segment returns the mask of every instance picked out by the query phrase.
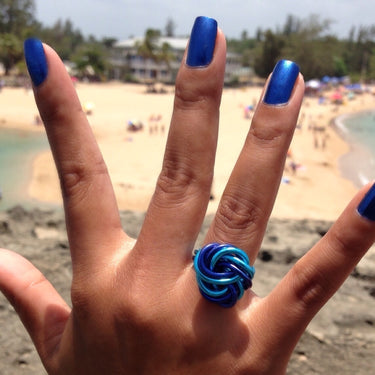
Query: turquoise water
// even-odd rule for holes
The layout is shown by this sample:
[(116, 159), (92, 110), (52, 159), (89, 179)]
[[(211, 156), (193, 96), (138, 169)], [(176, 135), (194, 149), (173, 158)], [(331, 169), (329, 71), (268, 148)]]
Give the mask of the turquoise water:
[(343, 116), (336, 120), (336, 125), (344, 139), (349, 142), (351, 149), (350, 153), (342, 157), (339, 163), (344, 176), (352, 180), (359, 187), (375, 179), (375, 110), (348, 116)]
[(10, 129), (0, 129), (0, 187), (2, 195), (0, 202), (0, 210), (4, 210), (17, 204), (21, 204), (25, 206), (32, 206), (34, 203), (27, 194), (27, 189), (28, 183), (31, 177), (33, 160), (36, 155), (43, 150), (48, 149), (48, 143), (45, 133), (23, 131)]

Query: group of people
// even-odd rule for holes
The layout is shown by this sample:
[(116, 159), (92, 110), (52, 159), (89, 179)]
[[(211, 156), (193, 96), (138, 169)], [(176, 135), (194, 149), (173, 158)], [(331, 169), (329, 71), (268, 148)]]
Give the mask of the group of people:
[(161, 114), (153, 114), (149, 117), (148, 122), (148, 127), (149, 133), (150, 135), (165, 134), (165, 124), (163, 123), (163, 119)]

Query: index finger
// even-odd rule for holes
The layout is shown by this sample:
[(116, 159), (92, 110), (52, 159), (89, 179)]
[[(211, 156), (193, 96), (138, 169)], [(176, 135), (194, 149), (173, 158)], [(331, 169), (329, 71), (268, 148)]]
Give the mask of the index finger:
[[(72, 254), (73, 265), (77, 261), (86, 263), (97, 261), (97, 253), (95, 249), (103, 247), (112, 241), (116, 240), (118, 233), (122, 231), (115, 197), (106, 166), (70, 78), (63, 63), (53, 49), (36, 39), (30, 39), (25, 42), (25, 56), (29, 71), (34, 84), (35, 99), (45, 126), (47, 134), (59, 176), (64, 203), (67, 227)], [(109, 250), (107, 245), (106, 254)]]

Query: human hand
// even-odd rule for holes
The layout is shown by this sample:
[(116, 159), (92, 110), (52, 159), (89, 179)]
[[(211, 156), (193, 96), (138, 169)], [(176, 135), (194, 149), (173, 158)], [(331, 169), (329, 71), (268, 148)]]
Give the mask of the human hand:
[[(32, 39), (26, 46), (26, 56), (33, 81), (36, 101), (44, 122), (61, 182), (73, 268), (72, 307), (68, 306), (38, 270), (22, 257), (7, 250), (0, 250), (0, 288), (15, 308), (33, 340), (46, 369), (51, 374), (283, 374), (294, 347), (309, 321), (339, 287), (375, 239), (374, 190), (363, 200), (366, 188), (359, 192), (324, 238), (303, 257), (267, 297), (261, 299), (249, 290), (233, 308), (225, 309), (205, 300), (199, 293), (191, 260), (192, 251), (209, 201), (218, 131), (219, 111), (226, 56), (225, 37), (212, 19), (199, 19), (192, 33), (187, 60), (182, 63), (177, 79), (174, 109), (162, 170), (139, 237), (136, 242), (123, 232), (111, 183), (102, 157), (65, 68), (53, 50)], [(304, 91), (303, 79), (291, 62), (281, 62), (275, 70), (258, 105), (250, 130), (204, 242), (230, 242), (247, 252), (253, 265), (257, 256), (278, 189), (287, 150), (292, 137)]]

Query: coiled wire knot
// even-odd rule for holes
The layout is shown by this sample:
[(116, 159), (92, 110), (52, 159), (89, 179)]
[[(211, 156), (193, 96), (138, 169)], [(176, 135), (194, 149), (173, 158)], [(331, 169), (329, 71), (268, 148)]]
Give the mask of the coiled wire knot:
[(237, 301), (243, 296), (245, 290), (252, 286), (252, 282), (255, 272), (255, 268), (250, 266), (248, 256), (244, 251), (229, 244), (210, 243), (200, 249), (194, 251), (193, 258), (197, 281), (201, 294), (208, 300), (227, 308), (234, 306)]

